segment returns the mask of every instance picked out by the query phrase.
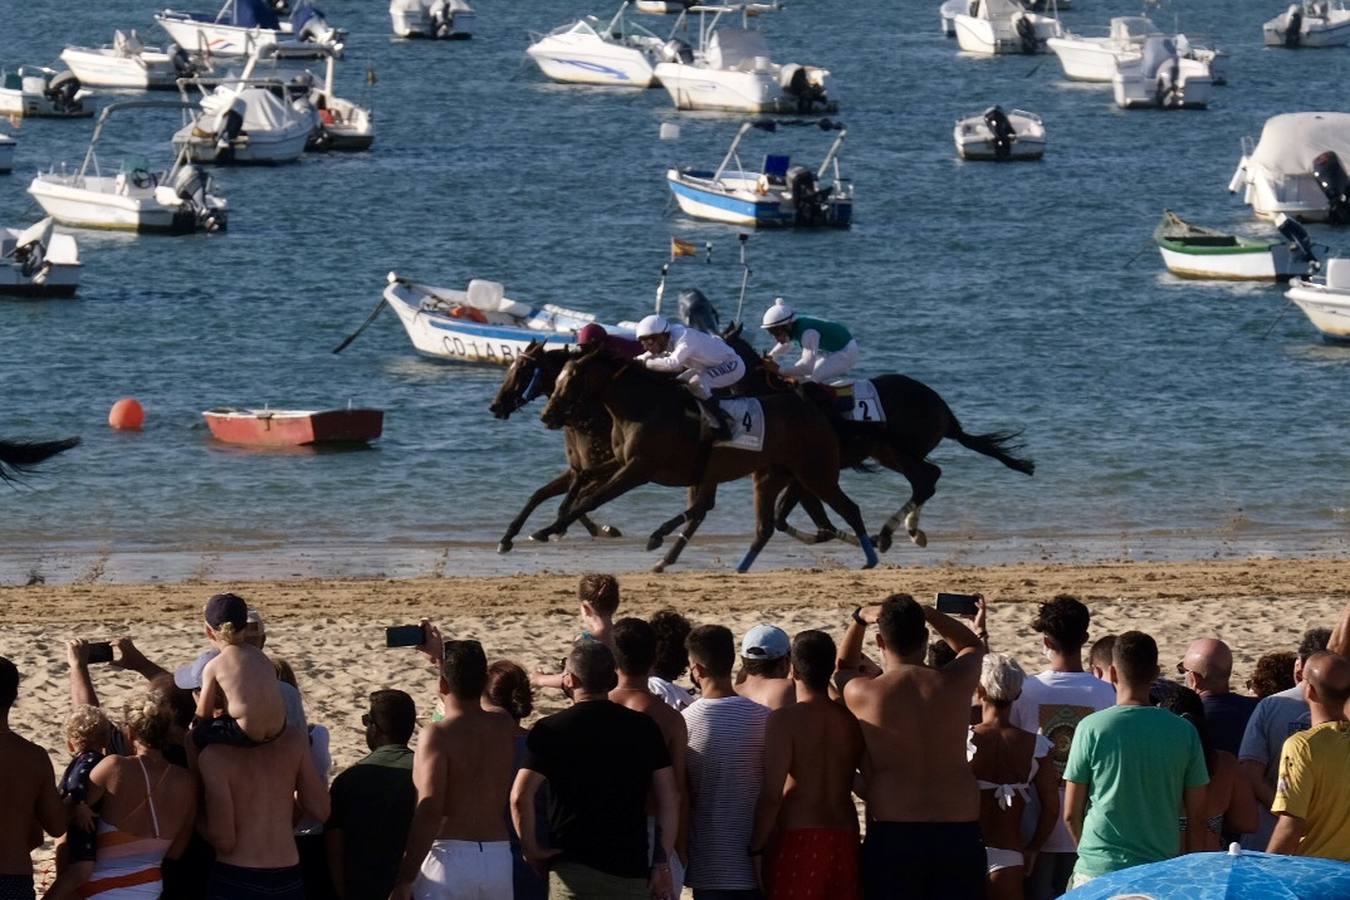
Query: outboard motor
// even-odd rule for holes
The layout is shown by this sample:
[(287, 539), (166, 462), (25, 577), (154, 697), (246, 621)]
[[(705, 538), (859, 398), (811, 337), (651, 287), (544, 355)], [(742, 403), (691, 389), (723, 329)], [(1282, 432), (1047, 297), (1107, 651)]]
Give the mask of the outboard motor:
[(786, 94), (796, 98), (798, 113), (810, 113), (817, 102), (824, 103), (827, 97), (823, 84), (813, 80), (807, 67), (790, 63), (781, 65), (777, 81)]
[(1155, 102), (1159, 108), (1168, 109), (1174, 109), (1181, 108), (1184, 104), (1184, 92), (1180, 83), (1179, 58), (1173, 57), (1170, 61), (1164, 64), (1157, 73), (1155, 83)]
[(343, 48), (341, 41), (343, 33), (328, 24), (322, 12), (314, 7), (307, 0), (303, 0), (295, 7), (290, 19), (293, 32), (298, 40), (322, 44), (332, 44), (336, 55), (340, 55)]
[(1326, 151), (1314, 158), (1312, 175), (1329, 201), (1329, 223), (1339, 225), (1350, 223), (1350, 179), (1336, 154), (1332, 151)]
[(196, 66), (192, 62), (189, 56), (183, 48), (175, 45), (173, 52), (170, 55), (170, 61), (174, 67), (177, 76), (181, 78), (189, 78), (194, 77), (198, 74)]
[(1021, 52), (1028, 55), (1038, 53), (1040, 44), (1034, 25), (1026, 14), (1018, 16), (1015, 21), (1015, 29), (1021, 44)]
[(1302, 7), (1297, 4), (1292, 4), (1289, 8), (1286, 15), (1286, 24), (1284, 40), (1284, 46), (1288, 48), (1298, 48), (1301, 43), (1301, 32), (1303, 21)]
[(447, 39), (453, 31), (453, 12), (448, 0), (434, 0), (428, 10), (429, 32), (431, 37), (437, 39)]
[(691, 64), (694, 58), (693, 48), (686, 42), (675, 37), (663, 43), (660, 52), (661, 57), (664, 62), (674, 63)]
[(82, 104), (75, 98), (81, 87), (79, 79), (67, 69), (53, 77), (48, 84), (44, 93), (47, 98), (51, 100), (55, 109), (61, 112), (72, 112), (78, 110)]
[(1321, 267), (1317, 252), (1309, 234), (1302, 224), (1283, 213), (1276, 215), (1275, 226), (1280, 233), (1289, 243), (1289, 248), (1292, 254), (1308, 263), (1308, 272), (1315, 272)]
[(805, 166), (792, 166), (786, 174), (785, 181), (792, 198), (794, 209), (794, 223), (800, 225), (817, 225), (826, 222), (829, 216), (829, 204), (828, 199), (833, 190), (830, 186), (823, 189), (818, 188), (815, 173)]
[(199, 167), (192, 165), (184, 165), (177, 173), (171, 186), (174, 193), (192, 213), (198, 226), (208, 231), (216, 231), (225, 226), (223, 215), (218, 211), (210, 208), (206, 198), (210, 182), (209, 177)]
[(678, 307), (681, 318), (685, 324), (697, 330), (717, 335), (720, 331), (720, 317), (708, 298), (698, 289), (686, 289), (681, 291), (678, 298)]
[(1017, 140), (1015, 129), (1001, 107), (996, 105), (987, 109), (983, 115), (983, 119), (992, 136), (995, 157), (999, 159), (1006, 159), (1010, 157), (1013, 143)]
[(53, 264), (45, 259), (46, 243), (52, 230), (50, 225), (38, 235), (18, 245), (13, 252), (14, 259), (20, 263), (21, 274), (35, 285), (42, 286), (49, 277)]
[(215, 120), (213, 131), (216, 139), (216, 158), (218, 162), (228, 163), (234, 159), (234, 141), (242, 134), (246, 104), (242, 97), (236, 96), (223, 111), (218, 114)]

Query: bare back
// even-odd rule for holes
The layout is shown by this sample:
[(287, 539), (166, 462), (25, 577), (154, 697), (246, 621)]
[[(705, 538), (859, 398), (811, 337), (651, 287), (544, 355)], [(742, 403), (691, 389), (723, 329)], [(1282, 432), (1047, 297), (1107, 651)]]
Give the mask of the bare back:
[(487, 842), (505, 841), (510, 838), (503, 811), (507, 807), (514, 774), (514, 747), (516, 728), (514, 721), (506, 714), (477, 709), (449, 717), (428, 727), (420, 739), (434, 741), (441, 751), (438, 757), (446, 767), (446, 803), (438, 839)]
[(865, 748), (863, 772), (869, 818), (879, 821), (904, 822), (974, 822), (979, 816), (979, 793), (965, 755), (972, 697), (979, 678), (981, 654), (969, 652), (939, 671), (915, 664), (896, 664), (876, 679), (854, 678), (845, 685), (844, 698), (861, 725)]
[(795, 684), (790, 678), (769, 678), (758, 676), (747, 676), (745, 680), (735, 686), (737, 693), (772, 710), (776, 710), (785, 706), (796, 702), (796, 693)]
[[(195, 809), (195, 783), (189, 771), (170, 764), (161, 757), (154, 758), (110, 756), (101, 761), (90, 778), (102, 787), (100, 818), (120, 831), (139, 837), (158, 838), (173, 841), (190, 825)], [(146, 778), (153, 793), (147, 798)]]
[(60, 803), (56, 796), (54, 771), (48, 754), (40, 747), (8, 731), (0, 731), (0, 771), (4, 771), (4, 788), (0, 792), (0, 874), (24, 876), (32, 873), (30, 852), (41, 840), (42, 805), (55, 803), (56, 810), (60, 812)]
[(263, 742), (277, 736), (286, 727), (286, 713), (274, 666), (261, 650), (248, 644), (223, 646), (220, 654), (208, 664), (204, 672), (204, 679), (214, 679), (222, 694), (225, 712), (236, 720), (241, 729), (254, 741)]
[[(975, 728), (972, 737), (977, 751), (970, 766), (975, 779), (996, 785), (1030, 783), (1030, 773), (1037, 745), (1037, 735), (1012, 726), (994, 727), (981, 725)], [(980, 791), (980, 821), (986, 844), (991, 847), (1012, 848), (1021, 847), (1020, 823), (1026, 800), (1018, 793), (1013, 793), (1010, 809), (1000, 807), (994, 790)]]
[(773, 712), (770, 718), (770, 733), (790, 743), (791, 756), (782, 807), (777, 820), (781, 829), (811, 828), (858, 829), (858, 815), (851, 798), (854, 780), (863, 756), (862, 729), (853, 714), (836, 702), (822, 698), (791, 703)]

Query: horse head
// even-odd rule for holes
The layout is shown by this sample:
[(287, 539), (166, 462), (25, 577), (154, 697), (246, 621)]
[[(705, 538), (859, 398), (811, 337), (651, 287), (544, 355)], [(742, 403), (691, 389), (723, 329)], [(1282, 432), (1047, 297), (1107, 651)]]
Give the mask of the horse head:
[(494, 417), (504, 420), (540, 394), (549, 392), (551, 385), (544, 384), (548, 377), (546, 370), (544, 344), (532, 339), (525, 349), (518, 353), (508, 368), (502, 384), (489, 407)]
[(580, 416), (586, 403), (598, 395), (602, 374), (596, 361), (608, 358), (599, 346), (594, 348), (569, 350), (569, 357), (556, 376), (550, 396), (540, 415), (541, 420), (549, 429), (558, 429)]

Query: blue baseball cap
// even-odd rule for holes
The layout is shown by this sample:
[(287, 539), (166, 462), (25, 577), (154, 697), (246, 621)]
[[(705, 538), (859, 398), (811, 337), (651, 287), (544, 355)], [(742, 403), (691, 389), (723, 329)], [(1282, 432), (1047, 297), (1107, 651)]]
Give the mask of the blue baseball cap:
[(741, 654), (742, 658), (770, 660), (787, 657), (790, 652), (791, 643), (789, 637), (785, 631), (773, 625), (760, 624), (749, 630), (742, 641)]

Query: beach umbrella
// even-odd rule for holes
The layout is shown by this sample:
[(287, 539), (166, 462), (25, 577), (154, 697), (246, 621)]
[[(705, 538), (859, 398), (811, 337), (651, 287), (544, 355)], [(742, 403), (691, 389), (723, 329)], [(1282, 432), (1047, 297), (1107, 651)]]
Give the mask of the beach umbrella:
[(1228, 851), (1190, 854), (1161, 862), (1124, 869), (1099, 878), (1064, 895), (1064, 900), (1278, 900), (1282, 898), (1313, 900), (1350, 896), (1350, 863), (1320, 858), (1243, 851), (1233, 843)]

